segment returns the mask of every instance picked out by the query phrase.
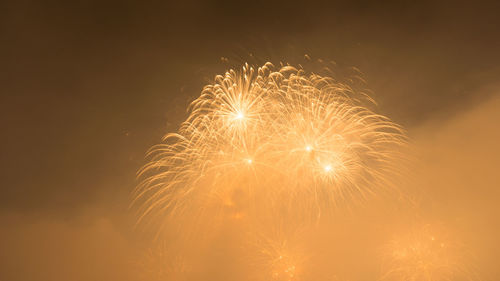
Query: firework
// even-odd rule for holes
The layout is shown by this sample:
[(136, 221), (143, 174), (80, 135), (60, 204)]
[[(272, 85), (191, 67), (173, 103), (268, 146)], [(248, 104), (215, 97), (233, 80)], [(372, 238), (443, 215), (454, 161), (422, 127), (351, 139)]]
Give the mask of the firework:
[(386, 256), (385, 254), (384, 275), (380, 280), (417, 281), (427, 281), (476, 280), (470, 266), (471, 261), (467, 259), (465, 247), (455, 239), (447, 232), (443, 228), (429, 225), (422, 225), (424, 226), (415, 227), (410, 231), (402, 234), (392, 240), (385, 248)]
[(143, 254), (136, 264), (138, 271), (138, 276), (139, 280), (149, 281), (180, 280), (188, 280), (189, 278), (190, 268), (184, 257), (174, 254), (164, 243), (150, 248)]
[(305, 280), (306, 275), (310, 274), (310, 265), (312, 256), (310, 251), (308, 251), (305, 237), (303, 232), (294, 230), (287, 230), (283, 227), (275, 228), (274, 226), (273, 231), (265, 233), (261, 232), (249, 238), (249, 241), (253, 241), (248, 250), (251, 252), (258, 251), (252, 256), (247, 258), (255, 269), (251, 271), (256, 273), (255, 280), (261, 280), (292, 281), (297, 280)]
[(304, 70), (286, 66), (275, 71), (273, 64), (267, 63), (256, 70), (246, 64), (240, 72), (232, 70), (216, 78), (213, 84), (204, 87), (200, 97), (191, 104), (188, 117), (177, 132), (166, 135), (163, 143), (152, 148), (149, 154), (151, 161), (141, 169), (139, 176), (144, 179), (136, 191), (135, 200), (141, 204), (141, 217), (156, 217), (162, 219), (188, 213), (198, 219), (205, 213), (213, 220), (230, 209), (235, 218), (245, 217), (250, 212), (258, 212), (271, 206), (299, 216), (316, 217), (331, 210), (339, 203), (360, 200), (376, 192), (381, 188), (390, 186), (389, 176), (395, 172), (395, 162), (405, 141), (405, 137), (400, 127), (387, 118), (368, 109), (362, 100), (370, 100), (330, 77), (313, 74), (306, 74)]

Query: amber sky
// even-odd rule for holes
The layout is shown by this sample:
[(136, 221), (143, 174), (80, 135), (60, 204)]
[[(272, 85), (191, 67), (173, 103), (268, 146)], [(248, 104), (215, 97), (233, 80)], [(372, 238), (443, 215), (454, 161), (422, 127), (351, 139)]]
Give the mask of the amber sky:
[(429, 213), (452, 220), (462, 220), (487, 280), (499, 280), (500, 272), (496, 264), (500, 257), (499, 192), (500, 52), (500, 4), (493, 2), (429, 1), (244, 1), (50, 1), (21, 1), (3, 1), (0, 5), (0, 75), (1, 111), (0, 280), (125, 280), (131, 276), (127, 273), (128, 257), (140, 245), (128, 212), (129, 194), (135, 184), (135, 172), (143, 164), (145, 151), (184, 118), (186, 105), (198, 95), (203, 85), (227, 67), (220, 57), (229, 58), (232, 66), (245, 61), (297, 61), (307, 54), (314, 58), (336, 61), (339, 67), (356, 67), (361, 70), (379, 105), (379, 111), (406, 127), (422, 155), (422, 189), (433, 198), (427, 203)]

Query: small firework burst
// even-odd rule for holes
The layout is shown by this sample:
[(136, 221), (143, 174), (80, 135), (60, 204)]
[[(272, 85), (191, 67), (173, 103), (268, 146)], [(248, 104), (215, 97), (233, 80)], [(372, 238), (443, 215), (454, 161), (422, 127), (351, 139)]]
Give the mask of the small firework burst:
[(470, 265), (470, 261), (467, 256), (465, 247), (459, 242), (442, 227), (429, 225), (421, 225), (415, 227), (410, 231), (400, 234), (389, 242), (384, 249), (385, 254), (384, 275), (382, 280), (422, 281), (443, 281), (460, 280), (467, 281), (476, 280)]

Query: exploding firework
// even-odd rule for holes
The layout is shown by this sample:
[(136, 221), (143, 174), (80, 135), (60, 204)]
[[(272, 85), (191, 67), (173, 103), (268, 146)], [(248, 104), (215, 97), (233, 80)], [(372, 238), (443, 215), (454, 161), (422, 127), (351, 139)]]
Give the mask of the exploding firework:
[(384, 275), (380, 280), (417, 281), (442, 281), (461, 280), (465, 281), (476, 280), (475, 275), (471, 267), (471, 261), (467, 257), (465, 247), (444, 230), (442, 228), (429, 225), (412, 228), (414, 229), (393, 239), (384, 249), (385, 254)]
[(255, 268), (252, 272), (255, 272), (255, 280), (270, 280), (283, 281), (306, 280), (306, 275), (310, 274), (310, 267), (312, 255), (306, 246), (304, 233), (294, 230), (288, 230), (282, 227), (279, 227), (270, 232), (266, 233), (261, 232), (253, 235), (255, 236), (248, 241), (254, 241), (247, 252), (251, 252), (258, 251), (251, 257), (247, 258)]
[(179, 255), (173, 254), (171, 250), (164, 244), (162, 244), (155, 247), (149, 248), (141, 257), (136, 264), (138, 271), (138, 279), (146, 281), (183, 280), (189, 280), (190, 268), (185, 258)]
[(155, 217), (162, 219), (188, 213), (199, 222), (203, 214), (208, 215), (213, 220), (230, 211), (233, 218), (241, 218), (270, 206), (298, 216), (315, 217), (332, 210), (339, 203), (361, 200), (383, 188), (391, 186), (389, 176), (395, 173), (395, 164), (405, 139), (402, 129), (387, 118), (368, 109), (362, 102), (370, 99), (354, 91), (348, 86), (330, 77), (307, 73), (303, 70), (286, 65), (275, 72), (273, 64), (267, 63), (256, 70), (246, 64), (240, 72), (231, 70), (221, 76), (216, 76), (214, 83), (205, 87), (200, 96), (190, 105), (189, 116), (177, 132), (166, 135), (163, 143), (152, 148), (149, 154), (151, 161), (140, 170), (140, 176), (144, 179), (136, 191), (135, 198), (142, 205), (140, 221), (145, 217)]

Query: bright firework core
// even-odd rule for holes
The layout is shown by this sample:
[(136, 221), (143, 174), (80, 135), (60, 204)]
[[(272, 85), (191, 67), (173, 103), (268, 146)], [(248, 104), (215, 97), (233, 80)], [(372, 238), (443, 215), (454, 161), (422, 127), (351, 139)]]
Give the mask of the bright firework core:
[(241, 112), (236, 112), (235, 115), (235, 120), (240, 120), (244, 118), (244, 114)]
[(330, 172), (332, 170), (332, 166), (330, 165), (326, 165), (324, 168), (325, 172)]

